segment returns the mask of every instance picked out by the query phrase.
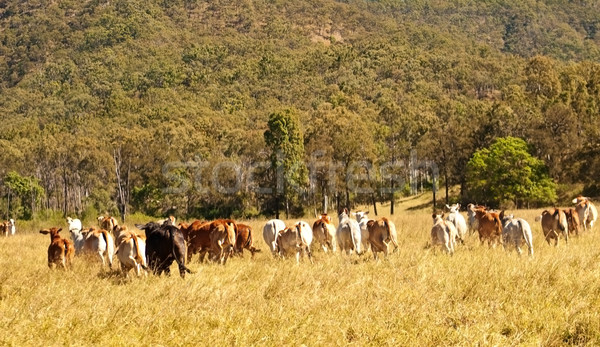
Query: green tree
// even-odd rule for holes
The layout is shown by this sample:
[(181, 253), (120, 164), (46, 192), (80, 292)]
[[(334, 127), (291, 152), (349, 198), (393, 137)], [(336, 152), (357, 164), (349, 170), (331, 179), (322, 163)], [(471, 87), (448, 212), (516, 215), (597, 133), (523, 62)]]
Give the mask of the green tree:
[(283, 109), (285, 110), (275, 112), (270, 115), (268, 123), (268, 130), (265, 131), (264, 136), (265, 141), (271, 152), (270, 156), (274, 191), (276, 218), (279, 218), (279, 199), (283, 198), (285, 203), (286, 215), (289, 219), (290, 206), (290, 202), (294, 203), (300, 189), (306, 185), (307, 177), (307, 170), (303, 161), (304, 155), (303, 135), (300, 128), (298, 115), (294, 109)]
[(16, 217), (26, 219), (31, 219), (36, 211), (36, 207), (44, 195), (44, 190), (41, 186), (39, 180), (33, 177), (24, 177), (13, 171), (10, 171), (4, 178), (4, 184), (8, 189), (7, 197), (8, 201), (8, 209), (7, 217), (12, 217), (13, 213), (17, 213)]
[(470, 198), (476, 201), (498, 206), (512, 203), (518, 208), (524, 205), (535, 204), (546, 204), (554, 202), (557, 198), (556, 191), (556, 185), (548, 176), (546, 167), (543, 162), (530, 154), (527, 143), (522, 139), (513, 137), (497, 138), (490, 147), (476, 151), (467, 164), (467, 181)]

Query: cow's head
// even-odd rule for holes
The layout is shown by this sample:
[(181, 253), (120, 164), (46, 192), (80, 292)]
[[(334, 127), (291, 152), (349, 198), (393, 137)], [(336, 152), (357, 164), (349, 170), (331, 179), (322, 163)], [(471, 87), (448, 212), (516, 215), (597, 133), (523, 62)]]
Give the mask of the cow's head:
[(432, 215), (433, 223), (435, 224), (441, 221), (443, 221), (444, 213), (439, 214), (435, 212)]
[(460, 204), (458, 203), (456, 203), (452, 205), (445, 204), (446, 208), (452, 213), (459, 212), (460, 208)]
[(46, 234), (44, 235), (50, 234), (51, 240), (53, 239), (60, 238), (59, 232), (63, 229), (61, 228), (51, 227), (53, 228), (47, 229), (43, 229), (39, 231), (42, 234)]

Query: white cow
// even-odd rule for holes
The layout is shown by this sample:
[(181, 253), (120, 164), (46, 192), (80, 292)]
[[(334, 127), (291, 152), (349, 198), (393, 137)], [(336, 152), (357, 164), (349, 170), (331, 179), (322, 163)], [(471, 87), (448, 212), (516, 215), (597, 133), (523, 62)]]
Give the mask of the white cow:
[(276, 219), (272, 219), (267, 222), (263, 228), (263, 237), (265, 242), (275, 257), (277, 254), (277, 247), (276, 242), (278, 233), (286, 228), (285, 224), (282, 220)]
[(78, 219), (72, 219), (71, 217), (67, 217), (68, 229), (70, 233), (72, 240), (73, 240), (76, 254), (80, 254), (83, 249), (83, 247), (85, 240), (85, 236), (81, 233), (82, 227), (82, 222)]
[(82, 222), (78, 219), (72, 219), (71, 217), (67, 217), (66, 221), (67, 221), (69, 227), (69, 231), (75, 230), (80, 231), (82, 230)]
[(84, 237), (83, 252), (85, 253), (89, 253), (98, 255), (102, 261), (103, 267), (106, 265), (107, 260), (111, 269), (112, 269), (113, 258), (115, 251), (115, 244), (111, 233), (104, 229), (98, 230), (94, 228), (90, 228), (90, 229), (82, 231)]
[(457, 203), (451, 206), (447, 205), (446, 206), (450, 212), (446, 217), (446, 220), (454, 224), (457, 231), (457, 237), (463, 245), (467, 234), (467, 225), (465, 219), (462, 214), (458, 211), (460, 210), (460, 205), (461, 204)]
[(478, 224), (479, 226), (478, 220), (476, 217), (476, 211), (475, 213), (476, 208), (480, 207), (471, 203), (467, 205), (467, 217), (468, 229), (471, 235), (478, 231)]
[[(123, 274), (128, 278), (128, 273), (131, 269), (135, 269), (136, 275), (141, 277), (142, 269), (147, 270), (147, 266), (145, 254), (146, 245), (143, 238), (135, 232), (127, 230), (122, 230), (119, 239), (120, 242), (117, 250), (117, 257), (120, 261)], [(145, 271), (144, 274), (148, 274)]]
[(369, 219), (368, 215), (369, 211), (363, 212), (359, 211), (357, 212), (351, 213), (355, 218), (358, 222), (361, 232), (361, 244), (363, 252), (367, 252), (370, 248), (371, 244), (369, 240), (369, 230), (367, 226)]
[(517, 252), (520, 256), (522, 254), (521, 247), (521, 241), (524, 240), (528, 248), (530, 256), (533, 256), (534, 252), (533, 247), (533, 238), (531, 228), (527, 221), (521, 218), (516, 218), (512, 215), (505, 216), (503, 210), (500, 215), (503, 227), (502, 235), (503, 239), (503, 243), (505, 250), (509, 243), (514, 244)]
[(279, 232), (277, 236), (276, 243), (277, 251), (282, 258), (289, 254), (295, 253), (297, 263), (299, 263), (301, 254), (306, 253), (311, 263), (313, 262), (310, 248), (313, 238), (313, 233), (311, 227), (305, 221), (299, 221), (291, 228), (287, 228)]
[(454, 247), (457, 233), (454, 224), (443, 219), (443, 213), (440, 215), (434, 213), (432, 216), (433, 218), (433, 226), (431, 232), (432, 246), (441, 245), (442, 247), (447, 253), (452, 254), (454, 253)]
[(359, 255), (361, 254), (361, 230), (359, 224), (356, 220), (349, 218), (347, 209), (344, 209), (339, 215), (339, 224), (336, 232), (336, 236), (340, 250), (340, 251), (345, 252), (349, 255), (354, 251)]
[(70, 234), (73, 241), (76, 254), (80, 254), (83, 250), (83, 247), (85, 242), (85, 238), (84, 234), (82, 234), (81, 230), (75, 229), (71, 230), (70, 229)]
[(598, 217), (598, 213), (596, 208), (589, 198), (583, 197), (580, 195), (571, 201), (576, 205), (576, 210), (579, 216), (580, 221), (580, 225), (582, 225), (585, 230), (591, 230), (594, 224)]
[(9, 232), (11, 236), (14, 236), (16, 232), (16, 227), (14, 219), (10, 218), (8, 224)]

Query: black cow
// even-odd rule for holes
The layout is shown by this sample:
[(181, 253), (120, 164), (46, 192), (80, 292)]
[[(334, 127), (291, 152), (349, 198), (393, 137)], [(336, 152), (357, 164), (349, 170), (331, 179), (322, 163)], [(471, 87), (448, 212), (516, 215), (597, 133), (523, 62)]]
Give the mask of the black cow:
[(146, 256), (149, 267), (153, 270), (154, 274), (160, 275), (164, 271), (168, 276), (170, 273), (170, 267), (174, 260), (177, 262), (181, 277), (184, 278), (186, 272), (193, 273), (185, 265), (186, 246), (182, 232), (176, 226), (165, 224), (159, 224), (154, 222), (150, 222), (144, 225), (140, 225), (136, 224), (136, 227), (145, 231), (146, 237)]

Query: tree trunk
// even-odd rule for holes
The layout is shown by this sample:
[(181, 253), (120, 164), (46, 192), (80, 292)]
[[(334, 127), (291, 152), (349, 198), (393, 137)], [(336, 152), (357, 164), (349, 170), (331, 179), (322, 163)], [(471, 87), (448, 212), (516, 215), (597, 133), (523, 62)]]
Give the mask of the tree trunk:
[(373, 208), (374, 215), (376, 216), (378, 215), (377, 210), (375, 194), (373, 193), (372, 192), (371, 196)]
[(286, 195), (285, 200), (285, 205), (286, 219), (289, 219), (289, 199)]
[(66, 169), (65, 167), (63, 170), (63, 175), (64, 195), (64, 200), (63, 213), (63, 217), (67, 218), (66, 217), (68, 213), (68, 183)]
[(10, 211), (11, 195), (11, 191), (12, 190), (8, 189), (7, 202), (7, 212), (6, 219), (10, 219), (11, 218)]
[(435, 214), (436, 208), (436, 184), (435, 175), (432, 175), (432, 182), (433, 200), (433, 210)]
[(390, 185), (391, 187), (390, 205), (390, 214), (393, 215), (394, 213), (394, 180), (392, 177)]

